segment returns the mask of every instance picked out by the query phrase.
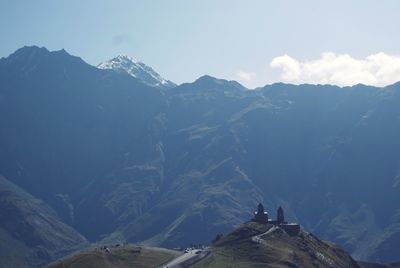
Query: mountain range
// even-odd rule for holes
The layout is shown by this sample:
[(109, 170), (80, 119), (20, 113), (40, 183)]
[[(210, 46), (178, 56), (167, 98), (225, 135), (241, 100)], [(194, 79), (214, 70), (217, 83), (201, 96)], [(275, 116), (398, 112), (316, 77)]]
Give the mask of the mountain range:
[[(204, 76), (191, 83), (176, 85), (158, 75), (149, 67), (127, 57), (119, 57), (95, 67), (63, 50), (50, 52), (46, 49), (33, 46), (21, 48), (6, 58), (0, 59), (0, 172), (2, 176), (0, 192), (0, 229), (1, 235), (0, 248), (12, 249), (10, 241), (20, 245), (14, 253), (1, 258), (10, 263), (40, 264), (88, 243), (123, 241), (168, 247), (186, 246), (192, 243), (209, 243), (217, 233), (226, 233), (250, 218), (258, 202), (263, 202), (272, 214), (279, 205), (284, 208), (289, 219), (301, 223), (303, 229), (343, 246), (355, 259), (388, 262), (397, 261), (400, 241), (400, 132), (400, 83), (381, 88), (362, 85), (343, 87), (324, 85), (295, 85), (279, 83), (251, 90), (236, 82)], [(41, 225), (30, 217), (34, 214), (53, 228), (41, 232)], [(20, 255), (35, 256), (21, 261)]]

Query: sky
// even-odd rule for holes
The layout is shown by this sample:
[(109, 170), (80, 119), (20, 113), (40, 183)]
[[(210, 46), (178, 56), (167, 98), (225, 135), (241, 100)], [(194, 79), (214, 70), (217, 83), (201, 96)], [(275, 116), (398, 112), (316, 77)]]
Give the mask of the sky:
[(152, 67), (164, 77), (177, 83), (190, 82), (206, 74), (220, 78), (237, 81), (251, 88), (276, 82), (330, 84), (344, 86), (360, 83), (383, 86), (400, 80), (400, 45), (399, 22), (400, 0), (278, 0), (274, 1), (262, 0), (160, 0), (156, 1), (114, 0), (56, 0), (0, 0), (0, 57), (5, 57), (24, 45), (38, 45), (53, 50), (64, 49), (93, 65), (121, 54), (132, 56)]

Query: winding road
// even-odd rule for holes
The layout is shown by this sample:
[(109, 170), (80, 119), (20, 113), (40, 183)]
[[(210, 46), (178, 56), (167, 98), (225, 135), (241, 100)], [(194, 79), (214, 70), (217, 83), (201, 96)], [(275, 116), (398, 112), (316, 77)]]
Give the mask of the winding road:
[(207, 257), (211, 254), (211, 252), (209, 248), (204, 248), (206, 249), (196, 249), (185, 251), (186, 252), (182, 255), (174, 259), (168, 263), (162, 266), (161, 268), (184, 268), (188, 267)]

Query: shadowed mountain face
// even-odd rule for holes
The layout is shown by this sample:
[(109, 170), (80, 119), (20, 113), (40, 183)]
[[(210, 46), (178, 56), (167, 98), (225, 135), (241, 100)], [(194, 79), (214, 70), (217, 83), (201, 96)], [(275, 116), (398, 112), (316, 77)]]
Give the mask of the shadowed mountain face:
[(24, 47), (0, 62), (0, 174), (50, 205), (64, 222), (70, 225), (91, 241), (102, 239), (106, 241), (125, 240), (167, 246), (185, 246), (191, 243), (208, 243), (217, 233), (226, 232), (249, 218), (257, 203), (262, 201), (271, 212), (282, 204), (288, 218), (300, 222), (305, 229), (343, 246), (356, 258), (380, 261), (395, 261), (398, 257), (397, 247), (400, 243), (400, 118), (400, 83), (382, 89), (360, 85), (344, 88), (325, 86), (276, 84), (252, 91), (247, 90), (238, 83), (205, 76), (194, 82), (161, 91), (125, 74), (93, 67), (63, 51), (50, 52), (43, 48)]
[(0, 236), (1, 240), (0, 247), (0, 256), (1, 262), (0, 267), (30, 267), (40, 265), (78, 249), (82, 248), (88, 244), (86, 239), (71, 227), (61, 221), (55, 212), (47, 205), (42, 201), (35, 198), (17, 186), (8, 181), (4, 178), (0, 176)]

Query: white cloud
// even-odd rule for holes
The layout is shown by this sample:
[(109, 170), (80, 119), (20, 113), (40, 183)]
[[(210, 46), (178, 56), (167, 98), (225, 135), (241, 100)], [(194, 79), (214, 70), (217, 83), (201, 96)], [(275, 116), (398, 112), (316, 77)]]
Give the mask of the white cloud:
[(239, 80), (249, 82), (253, 80), (256, 76), (256, 74), (252, 72), (248, 72), (240, 70), (236, 73), (236, 74)]
[(323, 84), (333, 84), (341, 86), (347, 86), (360, 83), (377, 86), (383, 86), (400, 81), (400, 56), (389, 55), (382, 52), (368, 56), (364, 59), (356, 59), (347, 54), (342, 54), (338, 55), (332, 52), (326, 52), (321, 54), (320, 59), (312, 60), (299, 61), (287, 55), (280, 56), (273, 59), (269, 65), (273, 68), (282, 69), (281, 78), (285, 82), (300, 84), (300, 83)]

